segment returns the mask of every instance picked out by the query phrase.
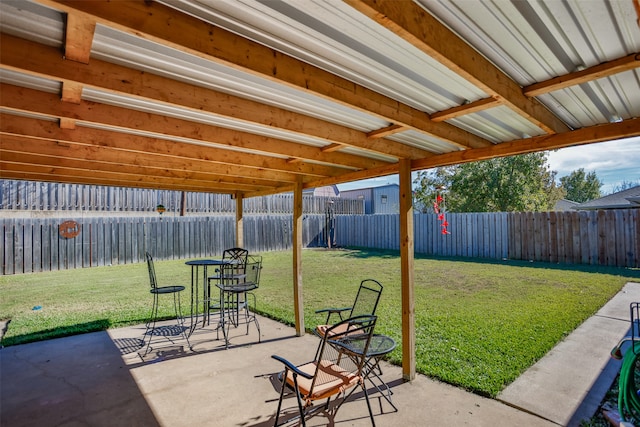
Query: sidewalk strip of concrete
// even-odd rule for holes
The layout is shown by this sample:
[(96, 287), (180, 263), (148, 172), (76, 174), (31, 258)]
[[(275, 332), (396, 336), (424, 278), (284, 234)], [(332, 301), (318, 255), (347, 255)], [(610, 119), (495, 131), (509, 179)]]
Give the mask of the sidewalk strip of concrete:
[(563, 426), (578, 426), (583, 419), (592, 417), (619, 371), (622, 362), (610, 358), (610, 351), (619, 341), (629, 333), (630, 323), (629, 305), (633, 302), (640, 302), (640, 283), (627, 283), (621, 291), (617, 294), (593, 316), (587, 320), (498, 395), (498, 400)]

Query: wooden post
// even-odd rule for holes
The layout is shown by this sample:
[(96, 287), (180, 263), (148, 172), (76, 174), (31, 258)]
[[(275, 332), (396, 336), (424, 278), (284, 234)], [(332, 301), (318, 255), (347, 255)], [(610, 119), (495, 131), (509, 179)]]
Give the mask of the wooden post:
[(303, 336), (305, 332), (303, 303), (302, 290), (302, 270), (301, 266), (302, 262), (302, 215), (303, 211), (302, 190), (302, 183), (299, 178), (295, 185), (294, 192), (293, 215), (293, 275), (294, 297), (294, 310), (296, 333), (297, 336)]
[(186, 192), (182, 190), (181, 195), (180, 208), (180, 212), (179, 216), (182, 217), (186, 216), (185, 215), (186, 207)]
[(401, 266), (401, 288), (402, 310), (402, 361), (403, 379), (411, 381), (415, 378), (416, 367), (415, 348), (415, 312), (414, 289), (414, 232), (411, 171), (411, 161), (407, 159), (401, 159), (399, 173), (400, 211), (400, 244)]
[(236, 217), (236, 247), (240, 248), (244, 248), (243, 237), (243, 193), (239, 193), (235, 195), (236, 205), (235, 209)]

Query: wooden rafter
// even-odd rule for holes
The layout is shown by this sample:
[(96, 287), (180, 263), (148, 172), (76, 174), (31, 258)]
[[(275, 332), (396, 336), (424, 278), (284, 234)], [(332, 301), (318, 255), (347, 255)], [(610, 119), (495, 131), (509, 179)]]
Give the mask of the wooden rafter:
[(561, 76), (542, 82), (537, 83), (524, 88), (523, 93), (527, 96), (535, 96), (591, 81), (640, 67), (640, 53), (634, 53), (618, 59), (600, 64), (578, 71)]
[(91, 49), (96, 25), (96, 21), (84, 15), (71, 13), (67, 15), (65, 39), (65, 47), (64, 54), (66, 59), (75, 61), (86, 64), (89, 63)]
[[(204, 124), (133, 110), (126, 108), (84, 101), (79, 104), (70, 104), (58, 101), (54, 94), (4, 84), (0, 84), (0, 89), (5, 95), (0, 102), (0, 106), (17, 111), (36, 113), (46, 116), (66, 118), (112, 127), (121, 131), (153, 133), (161, 137), (175, 139), (184, 138), (225, 148), (229, 147), (261, 152), (281, 157), (292, 156), (301, 161), (312, 161), (328, 165), (326, 174), (330, 175), (342, 172), (339, 168), (358, 169), (387, 163), (339, 152), (325, 153), (315, 147)], [(328, 167), (339, 167), (333, 170)]]
[[(451, 142), (462, 147), (472, 147), (489, 146), (489, 142), (478, 136), (446, 123), (433, 122), (427, 114), (374, 91), (272, 49), (156, 2), (134, 1), (116, 3), (104, 1), (78, 2), (62, 0), (36, 0), (41, 3), (71, 14), (84, 14), (95, 20), (131, 34), (161, 43), (206, 59), (216, 61), (245, 72), (302, 90), (382, 118), (392, 123), (397, 123), (413, 129)], [(244, 52), (253, 52), (249, 56)]]
[[(273, 181), (271, 187), (276, 187), (284, 182), (297, 180), (296, 175), (305, 174), (303, 164), (288, 165), (285, 160), (281, 161), (280, 168), (266, 169), (249, 157), (245, 158), (242, 154), (236, 154), (236, 158), (225, 159), (226, 150), (220, 150), (215, 148), (190, 144), (177, 144), (173, 141), (136, 135), (115, 133), (108, 130), (79, 127), (72, 131), (59, 128), (55, 122), (4, 114), (0, 114), (0, 135), (3, 141), (7, 136), (29, 135), (36, 140), (47, 140), (54, 141), (61, 147), (73, 145), (76, 149), (74, 158), (85, 154), (89, 160), (102, 160), (111, 152), (115, 152), (118, 157), (112, 161), (124, 162), (135, 165), (151, 167), (157, 165), (179, 169), (188, 168), (193, 171), (206, 172), (234, 179), (241, 183), (243, 178)], [(49, 148), (43, 153), (54, 157), (64, 157), (70, 154)], [(32, 147), (26, 145), (20, 149), (26, 152), (34, 152)], [(110, 150), (94, 154), (101, 148)]]
[(63, 60), (58, 50), (52, 47), (32, 42), (2, 33), (0, 37), (0, 55), (2, 68), (17, 70), (37, 76), (68, 83), (73, 82), (79, 87), (85, 86), (157, 102), (210, 113), (264, 126), (268, 126), (284, 130), (293, 134), (306, 135), (325, 140), (330, 144), (336, 143), (399, 158), (417, 159), (430, 154), (428, 151), (413, 147), (408, 147), (392, 141), (371, 139), (364, 133), (325, 121), (202, 87), (196, 87), (186, 83), (94, 59), (88, 67), (79, 68), (71, 62)]
[(451, 165), (514, 155), (555, 149), (631, 137), (640, 136), (640, 118), (614, 123), (604, 124), (571, 131), (560, 134), (540, 136), (507, 142), (465, 152), (456, 152), (439, 155), (428, 159), (412, 162), (412, 166), (414, 170), (426, 169), (434, 167)]
[(489, 97), (449, 109), (431, 114), (432, 121), (442, 121), (456, 118), (462, 116), (502, 105), (503, 105), (501, 101), (497, 99)]
[[(640, 118), (615, 123), (605, 124), (571, 131), (560, 134), (548, 135), (517, 140), (493, 145), (489, 147), (470, 150), (463, 150), (434, 156), (416, 161), (411, 162), (412, 170), (422, 170), (442, 166), (446, 166), (487, 159), (555, 149), (631, 137), (640, 136)], [(399, 172), (399, 165), (395, 164), (375, 169), (344, 174), (337, 179), (327, 178), (312, 181), (306, 184), (307, 187), (316, 187), (360, 180), (373, 177), (395, 174)]]

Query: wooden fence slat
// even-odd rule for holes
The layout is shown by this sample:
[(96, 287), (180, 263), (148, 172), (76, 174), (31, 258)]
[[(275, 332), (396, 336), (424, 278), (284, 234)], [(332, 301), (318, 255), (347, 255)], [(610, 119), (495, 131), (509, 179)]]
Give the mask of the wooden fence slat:
[[(441, 235), (441, 225), (436, 214), (418, 214), (414, 215), (415, 227), (415, 252), (438, 256), (466, 256), (494, 258), (533, 259), (556, 263), (595, 264), (637, 268), (640, 249), (640, 209), (613, 212), (485, 213), (463, 214), (447, 214), (450, 234)], [(81, 235), (73, 239), (61, 238), (57, 229), (61, 219), (0, 219), (2, 246), (0, 253), (3, 275), (144, 261), (144, 251), (150, 251), (157, 260), (220, 256), (224, 249), (235, 245), (234, 216), (211, 215), (204, 217), (120, 217), (76, 218), (82, 225)], [(397, 214), (379, 215), (335, 215), (335, 243), (339, 246), (355, 246), (399, 250)], [(244, 244), (253, 252), (287, 249), (291, 247), (291, 216), (286, 214), (268, 215), (245, 215)], [(323, 246), (327, 244), (326, 218), (324, 214), (318, 215), (305, 214), (303, 225), (303, 243), (308, 246)], [(71, 197), (67, 187), (62, 194)]]

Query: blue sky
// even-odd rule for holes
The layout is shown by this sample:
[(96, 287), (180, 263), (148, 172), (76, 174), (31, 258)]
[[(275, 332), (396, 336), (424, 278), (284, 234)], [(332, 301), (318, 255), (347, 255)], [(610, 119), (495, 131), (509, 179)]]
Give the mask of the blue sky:
[[(567, 148), (549, 152), (548, 161), (551, 170), (557, 171), (557, 178), (569, 175), (572, 171), (582, 168), (587, 172), (595, 171), (597, 176), (603, 183), (601, 190), (603, 194), (610, 194), (614, 187), (620, 185), (623, 181), (640, 182), (640, 137), (629, 138), (630, 139), (612, 141)], [(383, 177), (337, 185), (340, 190), (371, 187), (389, 184), (398, 183), (397, 174)]]

